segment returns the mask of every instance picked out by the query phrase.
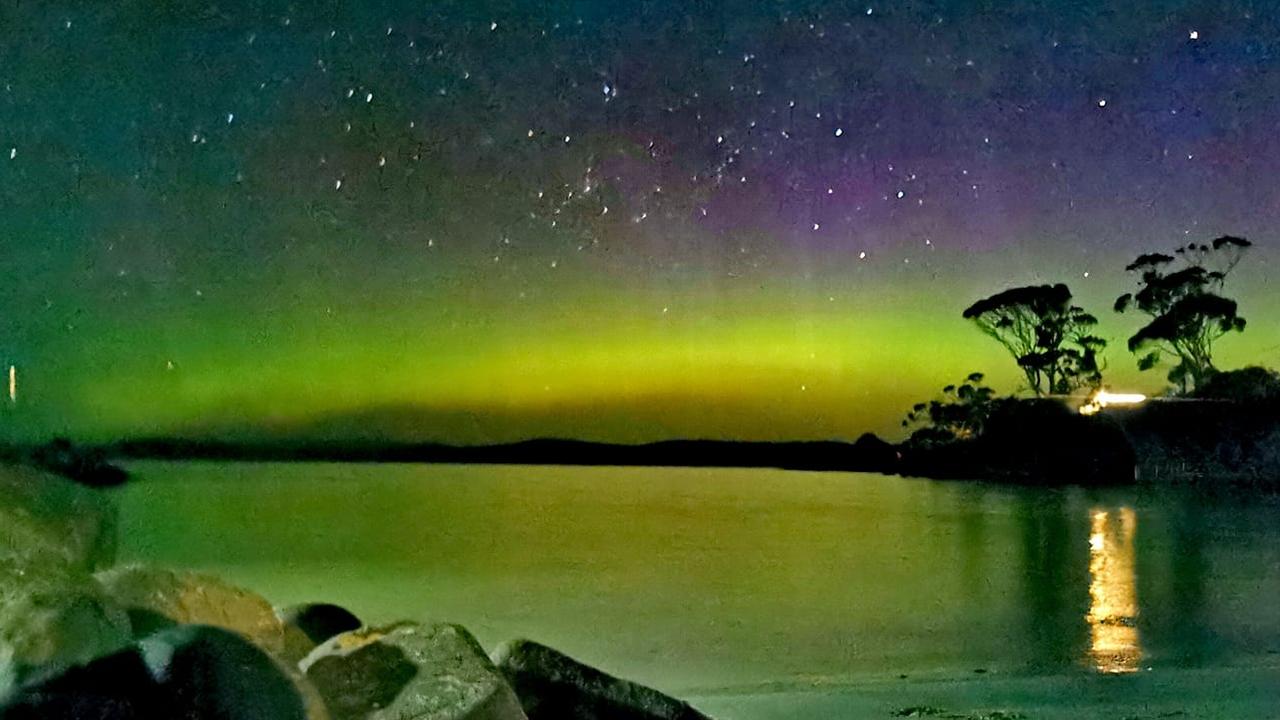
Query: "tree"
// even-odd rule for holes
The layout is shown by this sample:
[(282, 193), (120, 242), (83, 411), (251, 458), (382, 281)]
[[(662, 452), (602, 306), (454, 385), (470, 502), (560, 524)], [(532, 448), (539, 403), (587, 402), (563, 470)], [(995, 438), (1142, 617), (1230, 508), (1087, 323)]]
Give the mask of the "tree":
[(1165, 356), (1177, 361), (1167, 378), (1184, 393), (1201, 385), (1216, 372), (1212, 359), (1213, 344), (1227, 333), (1244, 331), (1245, 319), (1239, 316), (1236, 302), (1221, 295), (1227, 277), (1253, 243), (1239, 237), (1222, 236), (1207, 244), (1191, 244), (1177, 249), (1174, 256), (1157, 253), (1142, 254), (1125, 268), (1139, 277), (1139, 290), (1135, 293), (1126, 293), (1116, 300), (1115, 309), (1119, 314), (1135, 308), (1152, 319), (1127, 340), (1130, 351), (1139, 355), (1138, 366), (1141, 371), (1156, 367)]
[(1024, 373), (1029, 387), (1036, 394), (1067, 394), (1078, 388), (1099, 386), (1101, 379), (1100, 355), (1106, 344), (1105, 340), (1090, 333), (1098, 319), (1072, 303), (1072, 293), (1064, 283), (1013, 288), (976, 302), (964, 311), (963, 317), (974, 322), (979, 329), (996, 340), (1008, 350)]
[(975, 437), (981, 434), (992, 410), (995, 392), (982, 384), (984, 374), (975, 372), (968, 375), (962, 383), (943, 387), (942, 398), (914, 405), (902, 422), (903, 427), (920, 426), (911, 436), (911, 441), (916, 444), (934, 444)]

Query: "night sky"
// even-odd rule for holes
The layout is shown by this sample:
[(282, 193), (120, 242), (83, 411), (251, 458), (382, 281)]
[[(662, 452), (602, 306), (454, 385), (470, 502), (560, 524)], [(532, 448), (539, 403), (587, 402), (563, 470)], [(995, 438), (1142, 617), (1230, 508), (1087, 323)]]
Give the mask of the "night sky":
[(0, 2), (0, 362), (18, 366), (18, 400), (0, 415), (10, 435), (100, 438), (156, 433), (357, 435), (473, 442), (550, 435), (629, 441), (674, 437), (824, 438), (893, 431), (907, 406), (973, 370), (984, 370), (999, 391), (1016, 391), (1020, 373), (999, 347), (959, 317), (969, 302), (1015, 284), (1067, 281), (1109, 339), (1107, 383), (1117, 390), (1158, 390), (1162, 372), (1139, 374), (1123, 343), (1141, 319), (1110, 312), (1113, 299), (1134, 286), (1122, 267), (1138, 254), (1234, 233), (1257, 243), (1228, 286), (1250, 327), (1220, 343), (1219, 367), (1278, 362), (1280, 290), (1267, 281), (1280, 246), (1280, 11), (1270, 3), (926, 2), (298, 2)]

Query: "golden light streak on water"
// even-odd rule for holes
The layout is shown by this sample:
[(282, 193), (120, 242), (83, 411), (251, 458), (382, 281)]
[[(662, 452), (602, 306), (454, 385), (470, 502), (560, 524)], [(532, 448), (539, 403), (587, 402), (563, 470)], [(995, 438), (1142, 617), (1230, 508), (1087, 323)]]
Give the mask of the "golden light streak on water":
[(1142, 650), (1136, 622), (1139, 611), (1136, 588), (1134, 537), (1137, 523), (1136, 513), (1130, 507), (1122, 507), (1115, 513), (1099, 510), (1092, 510), (1090, 544), (1090, 609), (1086, 616), (1091, 631), (1090, 662), (1099, 671), (1109, 673), (1130, 673), (1139, 669), (1142, 658)]

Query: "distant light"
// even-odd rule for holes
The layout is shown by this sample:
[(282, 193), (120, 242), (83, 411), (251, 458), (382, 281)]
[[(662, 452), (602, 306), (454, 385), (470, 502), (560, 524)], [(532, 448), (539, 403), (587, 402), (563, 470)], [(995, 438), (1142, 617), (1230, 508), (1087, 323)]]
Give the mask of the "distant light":
[(842, 136), (844, 132), (842, 128), (837, 128), (834, 133), (836, 137), (840, 137)]
[(1093, 394), (1086, 403), (1079, 408), (1079, 413), (1085, 415), (1092, 415), (1109, 406), (1128, 406), (1139, 405), (1147, 400), (1146, 395), (1135, 393), (1113, 393), (1100, 389)]
[(1199, 40), (1199, 31), (1194, 29), (1189, 32), (1189, 39), (1194, 40)]
[(1095, 396), (1095, 400), (1104, 405), (1126, 405), (1139, 404), (1143, 402), (1147, 399), (1145, 395), (1136, 393), (1111, 393), (1104, 390), (1098, 392)]
[(1108, 101), (1104, 98), (1098, 100), (1098, 105), (1101, 109), (1102, 108), (1106, 107)]

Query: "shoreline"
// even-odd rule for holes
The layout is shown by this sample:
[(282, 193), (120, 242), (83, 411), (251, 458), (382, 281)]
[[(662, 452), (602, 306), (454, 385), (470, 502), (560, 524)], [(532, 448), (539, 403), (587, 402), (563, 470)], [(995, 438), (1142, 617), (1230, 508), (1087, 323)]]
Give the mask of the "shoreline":
[(807, 686), (789, 684), (771, 690), (753, 691), (748, 688), (682, 691), (681, 696), (711, 715), (726, 720), (780, 720), (797, 717), (930, 717), (954, 720), (1069, 720), (1095, 718), (1099, 720), (1154, 720), (1167, 718), (1251, 720), (1271, 720), (1277, 711), (1274, 688), (1280, 685), (1280, 660), (1262, 666), (1239, 664), (1192, 668), (1172, 667), (1119, 675), (1091, 672), (1033, 674), (995, 673), (899, 679), (883, 678)]

